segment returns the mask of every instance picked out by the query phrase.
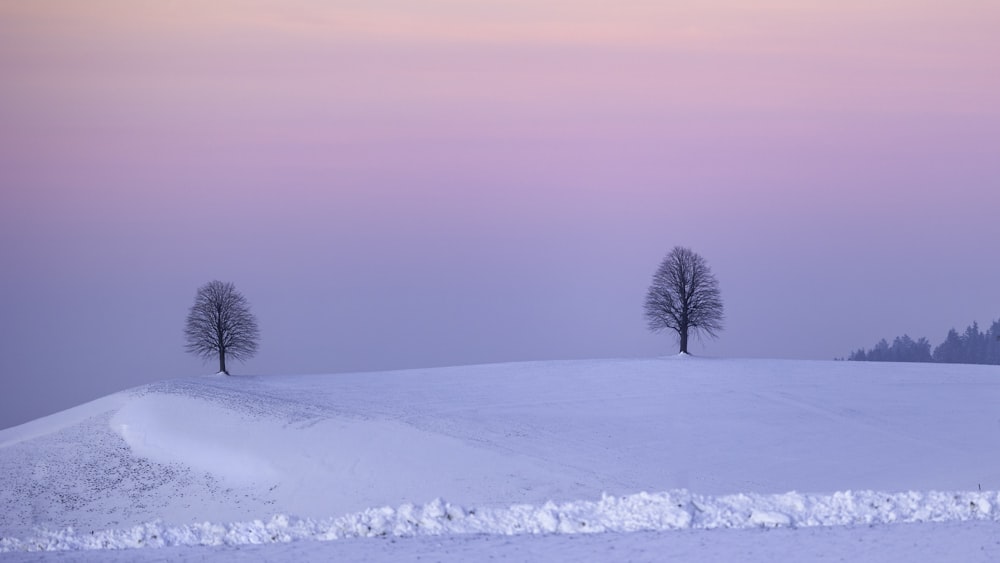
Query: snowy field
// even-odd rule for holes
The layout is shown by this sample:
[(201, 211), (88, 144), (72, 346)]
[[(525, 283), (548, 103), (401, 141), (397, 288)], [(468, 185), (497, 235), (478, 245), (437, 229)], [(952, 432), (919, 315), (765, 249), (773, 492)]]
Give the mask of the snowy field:
[(1000, 561), (1000, 370), (991, 366), (679, 358), (543, 362), (336, 375), (202, 377), (166, 381), (125, 391), (0, 433), (0, 561), (44, 561), (357, 560), (703, 560)]

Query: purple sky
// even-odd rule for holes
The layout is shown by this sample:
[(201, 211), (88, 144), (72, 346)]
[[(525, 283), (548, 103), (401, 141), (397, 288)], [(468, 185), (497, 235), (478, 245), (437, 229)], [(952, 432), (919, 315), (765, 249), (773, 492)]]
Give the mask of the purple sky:
[(260, 354), (233, 372), (274, 374), (383, 369), (515, 360), (658, 355), (676, 351), (672, 337), (647, 333), (641, 307), (652, 273), (673, 245), (687, 245), (707, 258), (720, 282), (727, 313), (726, 331), (693, 350), (707, 355), (830, 359), (903, 333), (940, 343), (947, 329), (1000, 316), (1000, 3), (981, 1), (710, 2), (484, 1), (270, 2), (0, 1), (0, 370), (7, 390), (0, 395), (0, 428), (151, 380), (208, 372), (214, 367), (183, 353), (182, 324), (197, 287), (213, 279), (234, 282), (253, 304), (262, 332)]

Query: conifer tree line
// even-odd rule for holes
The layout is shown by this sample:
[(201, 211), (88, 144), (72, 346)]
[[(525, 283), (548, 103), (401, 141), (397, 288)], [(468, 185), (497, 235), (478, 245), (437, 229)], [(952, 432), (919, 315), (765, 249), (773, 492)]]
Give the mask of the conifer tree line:
[(884, 338), (869, 350), (861, 349), (851, 353), (847, 359), (851, 361), (875, 361), (922, 362), (981, 364), (1000, 365), (1000, 318), (985, 331), (981, 331), (976, 321), (961, 334), (953, 328), (949, 331), (944, 341), (931, 351), (931, 345), (926, 338), (913, 339), (907, 335), (895, 338), (890, 345)]

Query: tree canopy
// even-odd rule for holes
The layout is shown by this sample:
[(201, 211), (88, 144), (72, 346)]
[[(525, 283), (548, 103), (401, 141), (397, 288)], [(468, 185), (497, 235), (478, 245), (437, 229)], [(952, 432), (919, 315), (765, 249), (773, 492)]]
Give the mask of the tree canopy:
[(676, 246), (666, 256), (655, 273), (645, 299), (645, 313), (649, 330), (656, 332), (669, 329), (677, 333), (680, 353), (688, 353), (689, 333), (706, 334), (714, 338), (723, 327), (723, 305), (717, 281), (706, 261), (698, 254), (687, 248)]
[(219, 371), (228, 375), (226, 364), (227, 357), (244, 362), (255, 354), (258, 346), (259, 332), (256, 319), (250, 310), (248, 301), (235, 287), (232, 283), (215, 280), (208, 283), (198, 289), (194, 303), (188, 315), (185, 328), (186, 351), (208, 360), (217, 357), (219, 361)]

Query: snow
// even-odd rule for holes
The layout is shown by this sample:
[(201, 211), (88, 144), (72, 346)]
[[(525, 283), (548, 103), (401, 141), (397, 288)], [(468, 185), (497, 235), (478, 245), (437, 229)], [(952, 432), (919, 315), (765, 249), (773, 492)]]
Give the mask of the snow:
[(605, 496), (599, 500), (467, 510), (439, 499), (422, 506), (381, 507), (339, 517), (318, 520), (297, 518), (282, 514), (263, 520), (229, 523), (203, 523), (171, 527), (155, 521), (127, 528), (81, 534), (73, 528), (41, 532), (24, 539), (0, 538), (0, 551), (88, 550), (178, 546), (232, 546), (310, 540), (328, 541), (355, 538), (431, 536), (465, 534), (515, 535), (534, 534), (592, 534), (614, 532), (671, 531), (689, 529), (731, 529), (869, 525), (873, 524), (982, 521), (1000, 522), (1000, 511), (992, 509), (1000, 498), (996, 492), (954, 493), (932, 492), (928, 493), (840, 492), (829, 495), (804, 495), (796, 493), (777, 495), (743, 494), (719, 497), (696, 495), (682, 490), (654, 494), (641, 493), (624, 497)]
[[(673, 357), (659, 359), (541, 362), (338, 375), (186, 378), (144, 386), (0, 433), (0, 553), (28, 561), (42, 550), (76, 554), (77, 559), (128, 548), (131, 560), (169, 551), (171, 559), (225, 558), (245, 549), (266, 549), (267, 557), (324, 559), (335, 552), (351, 559), (398, 560), (439, 548), (448, 553), (507, 553), (509, 558), (574, 559), (575, 546), (632, 553), (637, 560), (709, 539), (721, 559), (764, 560), (773, 543), (803, 544), (806, 552), (851, 554), (855, 535), (913, 558), (981, 546), (962, 560), (998, 554), (997, 523), (1000, 518), (1000, 379), (995, 367), (716, 359)], [(534, 537), (600, 537), (578, 543)], [(529, 545), (539, 547), (539, 557), (525, 557)]]
[(67, 427), (76, 425), (96, 415), (118, 408), (127, 403), (126, 393), (119, 393), (97, 399), (72, 408), (7, 429), (0, 430), (0, 449), (24, 441), (50, 434)]

